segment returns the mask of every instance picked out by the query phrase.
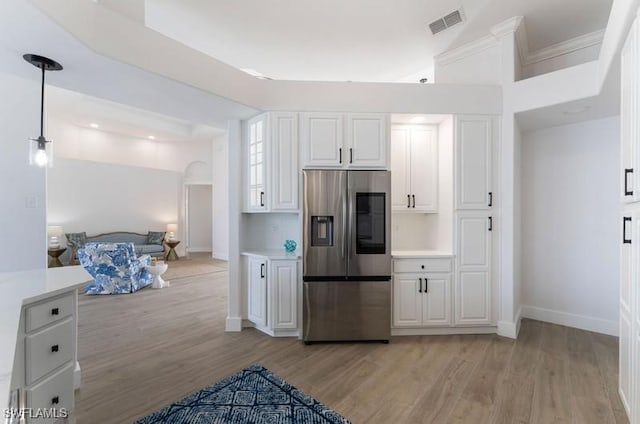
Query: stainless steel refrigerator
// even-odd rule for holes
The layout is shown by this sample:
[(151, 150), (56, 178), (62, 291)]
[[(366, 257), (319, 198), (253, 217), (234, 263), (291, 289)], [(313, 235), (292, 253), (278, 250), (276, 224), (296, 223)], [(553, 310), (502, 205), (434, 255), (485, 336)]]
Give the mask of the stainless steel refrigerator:
[(304, 190), (303, 279), (304, 283), (303, 322), (303, 340), (308, 343), (316, 341), (369, 340), (389, 341), (390, 336), (391, 270), (390, 221), (391, 217), (390, 194), (391, 179), (389, 171), (304, 170), (303, 174)]

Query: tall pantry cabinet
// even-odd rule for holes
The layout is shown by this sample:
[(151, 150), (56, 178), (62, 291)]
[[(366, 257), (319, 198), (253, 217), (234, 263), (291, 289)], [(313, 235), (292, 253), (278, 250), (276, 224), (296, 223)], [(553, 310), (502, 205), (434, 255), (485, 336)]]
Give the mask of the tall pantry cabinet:
[(454, 120), (455, 160), (454, 167), (455, 191), (454, 241), (456, 258), (455, 295), (455, 324), (459, 326), (470, 325), (494, 325), (492, 268), (493, 258), (492, 252), (494, 219), (492, 212), (494, 201), (492, 182), (493, 167), (492, 163), (494, 139), (497, 133), (496, 118), (491, 116), (473, 115), (457, 115)]
[(638, 73), (640, 69), (640, 51), (638, 19), (635, 20), (621, 53), (622, 82), (621, 93), (621, 154), (620, 185), (622, 206), (620, 248), (620, 280), (619, 393), (630, 420), (631, 424), (640, 424), (640, 290), (638, 273), (640, 269), (639, 263), (640, 257), (640, 142), (638, 138), (640, 134), (638, 114), (640, 81)]

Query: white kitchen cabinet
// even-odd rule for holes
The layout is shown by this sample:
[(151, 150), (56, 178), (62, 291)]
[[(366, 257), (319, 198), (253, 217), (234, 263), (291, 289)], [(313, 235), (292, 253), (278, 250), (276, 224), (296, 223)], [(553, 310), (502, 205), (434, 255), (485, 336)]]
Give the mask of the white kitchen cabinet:
[(268, 303), (271, 307), (269, 326), (274, 329), (297, 329), (298, 287), (297, 280), (298, 276), (297, 265), (297, 261), (285, 260), (273, 260), (269, 262), (269, 284), (268, 293), (269, 301)]
[(320, 169), (324, 168), (351, 169), (383, 169), (387, 169), (388, 129), (388, 115), (382, 114), (347, 114), (314, 112), (300, 114), (300, 139), (302, 147), (303, 167)]
[(245, 183), (246, 188), (244, 212), (262, 212), (295, 211), (299, 210), (298, 197), (299, 174), (298, 167), (298, 119), (296, 113), (276, 112), (262, 114), (248, 121), (247, 130)]
[[(451, 312), (452, 308), (451, 291), (451, 274), (447, 272), (395, 272), (393, 278), (393, 326), (397, 328), (408, 327), (446, 327), (451, 325)], [(394, 270), (413, 269), (420, 260), (410, 259), (394, 259)], [(424, 259), (424, 264), (422, 269), (428, 269), (430, 259)], [(449, 262), (447, 269), (450, 269), (450, 259), (443, 259), (440, 261)]]
[(438, 186), (438, 144), (437, 127), (424, 125), (394, 125), (391, 131), (391, 159), (392, 181), (392, 209), (397, 212), (418, 212), (422, 213), (437, 212)]
[(346, 116), (347, 122), (347, 140), (348, 144), (347, 161), (349, 168), (386, 168), (387, 164), (387, 126), (387, 116), (379, 114), (350, 114)]
[(245, 211), (262, 211), (266, 210), (267, 161), (268, 155), (266, 137), (268, 129), (267, 115), (263, 114), (248, 121), (247, 132), (247, 156), (246, 181), (247, 189), (245, 195)]
[(620, 302), (619, 367), (619, 393), (630, 420), (630, 424), (640, 424), (640, 280), (638, 276), (640, 255), (640, 181), (639, 170), (640, 158), (638, 106), (640, 99), (640, 77), (637, 73), (640, 69), (640, 29), (636, 18), (621, 52), (621, 150), (620, 173), (620, 196), (622, 204), (620, 248)]
[(299, 272), (298, 258), (288, 259), (282, 259), (282, 255), (277, 255), (278, 259), (253, 253), (249, 254), (245, 253), (247, 257), (247, 269), (246, 273), (247, 287), (247, 319), (255, 324), (255, 328), (272, 336), (298, 336), (299, 332), (298, 326)]
[(456, 247), (455, 310), (455, 324), (460, 325), (492, 325), (492, 277), (491, 272), (493, 219), (488, 212), (478, 211), (456, 212), (456, 232), (455, 239)]
[(298, 197), (299, 193), (298, 146), (298, 123), (297, 114), (291, 113), (270, 113), (271, 139), (271, 169), (270, 211), (294, 211), (299, 209)]
[(303, 166), (313, 168), (342, 168), (345, 163), (344, 158), (344, 130), (343, 115), (334, 113), (304, 113), (300, 115), (301, 122), (301, 126), (300, 138), (304, 153)]
[(492, 161), (494, 132), (493, 127), (494, 118), (490, 116), (458, 116), (455, 119), (454, 131), (455, 151), (455, 209), (460, 210), (486, 210), (491, 208), (493, 204), (492, 179)]
[(266, 278), (267, 266), (267, 261), (264, 259), (249, 257), (248, 262), (248, 319), (258, 326), (267, 327), (267, 282)]

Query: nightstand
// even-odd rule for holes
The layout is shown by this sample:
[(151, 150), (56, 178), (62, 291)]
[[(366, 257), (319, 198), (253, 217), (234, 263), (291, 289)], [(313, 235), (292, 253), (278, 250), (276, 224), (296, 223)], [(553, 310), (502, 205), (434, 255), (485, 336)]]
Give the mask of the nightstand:
[(67, 249), (65, 248), (49, 248), (48, 250), (48, 254), (51, 258), (48, 265), (49, 268), (57, 267), (61, 267), (65, 265), (61, 262), (59, 258)]
[(166, 261), (178, 260), (179, 258), (175, 250), (175, 247), (181, 242), (179, 241), (165, 241), (166, 245), (169, 247), (169, 251), (166, 256)]

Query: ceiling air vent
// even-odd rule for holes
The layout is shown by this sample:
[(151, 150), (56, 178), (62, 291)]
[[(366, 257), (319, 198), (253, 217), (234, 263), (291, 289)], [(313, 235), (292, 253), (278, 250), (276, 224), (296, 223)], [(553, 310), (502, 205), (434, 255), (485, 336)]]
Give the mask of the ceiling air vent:
[(457, 10), (429, 24), (429, 28), (434, 35), (445, 30), (454, 25), (462, 22), (462, 16), (459, 10)]

